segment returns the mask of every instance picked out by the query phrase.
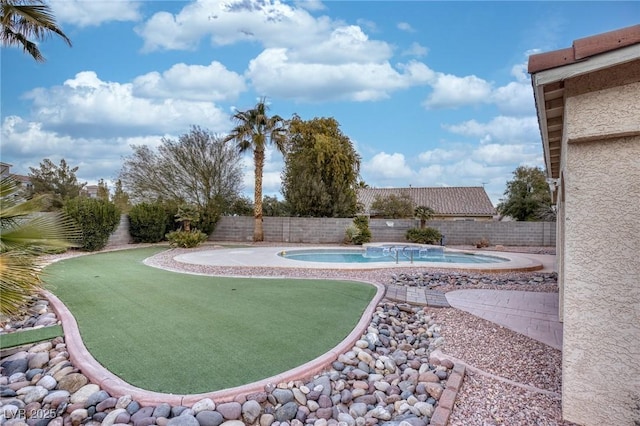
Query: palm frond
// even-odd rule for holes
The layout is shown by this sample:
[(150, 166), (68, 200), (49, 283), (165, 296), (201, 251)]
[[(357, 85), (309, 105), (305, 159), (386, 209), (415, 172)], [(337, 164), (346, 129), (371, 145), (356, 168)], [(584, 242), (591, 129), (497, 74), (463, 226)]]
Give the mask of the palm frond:
[(40, 276), (42, 269), (42, 265), (36, 261), (35, 257), (29, 253), (18, 251), (11, 251), (0, 253), (0, 295), (0, 313), (11, 316), (19, 313), (26, 302), (30, 299), (33, 294), (41, 289), (42, 283)]

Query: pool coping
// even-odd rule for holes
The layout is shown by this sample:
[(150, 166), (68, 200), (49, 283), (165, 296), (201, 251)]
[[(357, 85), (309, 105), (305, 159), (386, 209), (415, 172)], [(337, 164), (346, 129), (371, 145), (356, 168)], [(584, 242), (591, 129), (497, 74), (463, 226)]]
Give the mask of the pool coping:
[(43, 291), (44, 295), (50, 302), (53, 309), (62, 325), (70, 360), (90, 381), (109, 393), (112, 397), (130, 396), (142, 406), (155, 406), (161, 403), (190, 407), (202, 399), (209, 398), (218, 402), (229, 402), (250, 394), (263, 391), (267, 385), (298, 380), (308, 379), (328, 368), (340, 355), (350, 350), (366, 331), (369, 325), (378, 304), (384, 297), (386, 290), (384, 285), (364, 280), (358, 280), (340, 279), (368, 284), (376, 288), (376, 293), (365, 309), (359, 321), (350, 333), (337, 345), (323, 354), (295, 368), (267, 378), (247, 384), (221, 390), (196, 394), (173, 394), (150, 391), (131, 385), (102, 366), (91, 354), (83, 343), (76, 319), (60, 299), (49, 291)]

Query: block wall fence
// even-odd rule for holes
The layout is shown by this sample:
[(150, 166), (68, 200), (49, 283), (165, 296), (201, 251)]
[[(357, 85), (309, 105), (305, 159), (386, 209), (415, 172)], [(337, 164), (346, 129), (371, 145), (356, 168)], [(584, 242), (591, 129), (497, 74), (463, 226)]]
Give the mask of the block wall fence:
[[(556, 222), (510, 222), (488, 221), (440, 221), (427, 221), (427, 226), (436, 228), (444, 235), (446, 245), (471, 245), (484, 238), (492, 245), (519, 246), (556, 246)], [(345, 228), (353, 222), (351, 218), (309, 218), (287, 217), (265, 217), (263, 222), (265, 242), (325, 244), (338, 244), (343, 242), (345, 235)], [(254, 217), (235, 216), (221, 218), (209, 240), (218, 241), (252, 242)], [(411, 219), (370, 219), (370, 226), (373, 242), (406, 242), (405, 234), (408, 229), (419, 226), (419, 221)]]
[[(509, 222), (487, 221), (428, 221), (426, 225), (437, 229), (445, 236), (445, 245), (471, 245), (484, 238), (492, 245), (519, 246), (556, 246), (556, 222)], [(287, 217), (265, 217), (263, 222), (265, 242), (324, 244), (341, 244), (345, 236), (345, 230), (353, 221), (348, 218), (309, 218)], [(239, 216), (221, 218), (208, 240), (216, 241), (251, 242), (253, 238), (253, 217)], [(419, 221), (410, 219), (370, 219), (370, 227), (373, 242), (406, 242), (405, 234), (408, 229), (419, 226)], [(113, 246), (131, 243), (128, 216), (122, 215), (119, 226), (109, 239), (107, 246)]]

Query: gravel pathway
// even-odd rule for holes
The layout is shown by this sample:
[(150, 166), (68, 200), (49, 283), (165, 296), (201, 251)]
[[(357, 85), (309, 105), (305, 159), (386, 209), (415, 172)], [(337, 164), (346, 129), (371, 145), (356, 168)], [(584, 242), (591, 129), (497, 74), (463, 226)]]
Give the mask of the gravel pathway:
[[(529, 338), (467, 313), (451, 308), (424, 308), (425, 313), (439, 326), (439, 333), (444, 339), (444, 343), (440, 348), (444, 355), (467, 364), (467, 374), (458, 395), (449, 421), (450, 425), (476, 425), (481, 426), (504, 425), (573, 425), (561, 420), (561, 352)], [(352, 271), (340, 270), (322, 270), (287, 268), (237, 268), (190, 265), (174, 262), (173, 257), (187, 250), (173, 249), (159, 254), (148, 260), (148, 265), (202, 274), (260, 276), (287, 276), (305, 278), (344, 278), (359, 279), (386, 284), (396, 283), (393, 272), (385, 269)], [(464, 279), (461, 285), (452, 271), (428, 269), (431, 273), (446, 274), (451, 277), (451, 283), (437, 287), (441, 292), (471, 288), (557, 292), (557, 285), (549, 280), (535, 281), (536, 273), (513, 273), (484, 275), (488, 280)], [(549, 253), (547, 248), (522, 248), (514, 251), (537, 253)], [(403, 269), (403, 273), (409, 275), (423, 274), (425, 267)], [(212, 245), (200, 248), (210, 250)], [(498, 287), (496, 280), (503, 282)]]

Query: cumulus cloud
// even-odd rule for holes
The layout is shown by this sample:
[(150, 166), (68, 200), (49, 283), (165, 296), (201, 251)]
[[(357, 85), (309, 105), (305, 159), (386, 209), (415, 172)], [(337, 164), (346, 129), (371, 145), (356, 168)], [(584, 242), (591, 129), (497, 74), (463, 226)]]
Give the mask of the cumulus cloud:
[(187, 4), (179, 13), (158, 12), (137, 28), (136, 32), (144, 39), (144, 51), (163, 50), (194, 50), (201, 39), (208, 37), (214, 45), (226, 45), (244, 41), (257, 42), (266, 47), (284, 46), (309, 46), (320, 40), (317, 35), (326, 34), (338, 25), (326, 17), (316, 19), (304, 8), (296, 7), (276, 1), (271, 2), (245, 1), (201, 0)]
[(219, 62), (214, 61), (209, 65), (189, 65), (182, 63), (173, 65), (169, 70), (162, 72), (153, 72), (137, 77), (133, 80), (132, 95), (147, 98), (156, 98), (179, 97), (184, 100), (207, 101), (222, 101), (236, 99), (240, 93), (246, 90), (244, 78), (240, 75), (229, 70)]
[(83, 71), (59, 86), (34, 89), (25, 96), (32, 101), (34, 118), (42, 122), (44, 127), (74, 136), (133, 136), (146, 133), (165, 133), (182, 132), (195, 122), (215, 132), (228, 129), (228, 116), (212, 103), (208, 102), (176, 98), (153, 99), (136, 97), (133, 92), (133, 84), (103, 81), (92, 71)]
[(3, 144), (3, 156), (12, 158), (13, 170), (20, 174), (29, 174), (29, 167), (36, 167), (46, 158), (50, 158), (55, 164), (64, 158), (71, 167), (79, 166), (77, 174), (79, 180), (94, 184), (100, 179), (110, 180), (114, 179), (122, 163), (122, 157), (130, 153), (130, 146), (144, 144), (152, 146), (157, 146), (164, 135), (149, 135), (138, 137), (115, 137), (109, 138), (75, 137), (51, 131), (44, 130), (41, 123), (27, 120), (17, 116), (8, 116), (3, 120), (1, 132)]
[(299, 0), (295, 1), (296, 6), (309, 10), (315, 11), (322, 10), (326, 9), (326, 8), (323, 3), (319, 0)]
[(408, 56), (421, 57), (426, 56), (428, 52), (428, 48), (425, 47), (416, 42), (413, 42), (409, 48), (404, 50), (402, 53), (404, 56)]
[(405, 22), (401, 22), (397, 24), (397, 28), (403, 31), (410, 32), (412, 33), (416, 31), (415, 30), (409, 23)]
[(419, 161), (426, 163), (433, 163), (446, 162), (454, 159), (459, 158), (465, 154), (465, 150), (453, 149), (447, 150), (440, 148), (435, 148), (435, 149), (423, 152), (418, 155)]
[(371, 174), (375, 174), (375, 177), (389, 180), (394, 179), (408, 179), (412, 177), (414, 173), (406, 162), (404, 155), (400, 153), (387, 154), (386, 152), (379, 152), (368, 161), (363, 164), (363, 170)]
[(350, 25), (340, 27), (335, 29), (322, 40), (312, 45), (306, 46), (302, 49), (289, 49), (292, 61), (301, 62), (327, 64), (362, 63), (378, 63), (387, 59), (392, 55), (392, 47), (385, 42), (372, 40), (365, 34), (359, 26)]
[(291, 60), (287, 49), (267, 49), (250, 62), (248, 70), (246, 74), (258, 92), (272, 96), (276, 94), (281, 97), (297, 100), (314, 101), (339, 100), (368, 101), (387, 98), (394, 91), (426, 83), (433, 72), (423, 64), (413, 62), (393, 68), (389, 63), (349, 63), (337, 65), (297, 62)]
[(498, 88), (491, 95), (490, 99), (497, 107), (502, 114), (513, 115), (535, 115), (535, 102), (532, 87), (529, 83), (517, 82), (511, 82), (506, 85)]
[(454, 75), (438, 73), (435, 79), (431, 84), (433, 91), (428, 97), (423, 104), (427, 109), (444, 108), (449, 108), (484, 102), (489, 96), (492, 90), (491, 83), (473, 75), (470, 76), (460, 77)]
[[(393, 55), (393, 46), (386, 42), (369, 38), (363, 29), (369, 24), (350, 25), (324, 16), (314, 17), (306, 9), (277, 1), (269, 2), (250, 1), (236, 2), (207, 1), (202, 0), (187, 5), (177, 14), (158, 12), (136, 30), (144, 39), (144, 50), (171, 49), (195, 49), (202, 38), (209, 37), (214, 45), (225, 45), (242, 42), (251, 42), (263, 46), (263, 51), (250, 61), (245, 77), (258, 92), (267, 96), (309, 101), (338, 100), (369, 101), (387, 98), (394, 91), (423, 84), (432, 79), (434, 73), (426, 65), (415, 62), (391, 65), (390, 59)], [(411, 49), (413, 57), (426, 54), (426, 49), (415, 43)], [(149, 76), (155, 80), (159, 76)]]
[(538, 141), (540, 136), (537, 119), (535, 116), (520, 117), (498, 116), (486, 123), (481, 123), (475, 120), (471, 120), (455, 125), (445, 125), (444, 128), (453, 133), (465, 136), (476, 137), (487, 143), (491, 141), (501, 143), (529, 143)]
[(138, 1), (121, 0), (99, 1), (65, 0), (63, 1), (51, 1), (51, 7), (56, 17), (59, 22), (72, 24), (81, 27), (98, 26), (105, 22), (116, 21), (137, 21), (141, 19), (140, 8), (142, 4)]
[(505, 165), (522, 163), (523, 162), (534, 161), (540, 157), (540, 150), (537, 144), (484, 144), (476, 148), (473, 152), (472, 157), (482, 163), (490, 165)]

